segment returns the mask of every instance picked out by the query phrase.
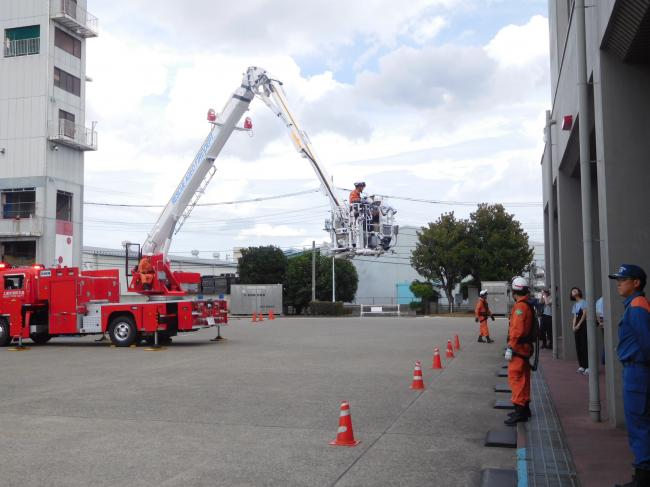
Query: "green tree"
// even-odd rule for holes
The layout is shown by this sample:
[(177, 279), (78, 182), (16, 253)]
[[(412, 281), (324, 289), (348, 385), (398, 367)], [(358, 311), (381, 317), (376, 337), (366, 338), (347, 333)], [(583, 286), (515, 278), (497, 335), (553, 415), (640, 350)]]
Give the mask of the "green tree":
[(438, 300), (439, 294), (434, 288), (431, 282), (415, 280), (410, 284), (409, 288), (412, 293), (421, 300), (421, 304), (420, 308), (425, 315), (429, 309), (429, 303)]
[(259, 247), (250, 247), (242, 249), (242, 257), (239, 259), (238, 266), (239, 279), (241, 284), (277, 284), (285, 282), (287, 267), (287, 259), (282, 250), (274, 246), (263, 246)]
[[(349, 302), (354, 300), (358, 286), (358, 275), (355, 267), (349, 260), (335, 259), (335, 295), (336, 301)], [(318, 262), (316, 292), (317, 299), (323, 301), (331, 301), (332, 295), (332, 262), (331, 257), (321, 256)]]
[[(286, 294), (286, 303), (295, 307), (297, 314), (301, 313), (303, 308), (307, 307), (311, 300), (312, 258), (311, 253), (305, 253), (289, 259), (284, 287)], [(336, 287), (336, 300), (348, 302), (354, 299), (358, 285), (358, 276), (355, 268), (352, 263), (346, 260), (335, 259)], [(332, 292), (331, 257), (327, 257), (316, 254), (316, 300), (330, 301)]]
[(421, 231), (417, 232), (418, 240), (415, 248), (412, 252), (411, 263), (418, 273), (430, 282), (438, 280), (449, 302), (450, 310), (453, 309), (453, 289), (470, 271), (472, 249), (469, 234), (469, 224), (467, 220), (460, 220), (456, 219), (453, 212), (441, 215), (435, 223), (429, 223), (428, 227), (422, 227)]
[(474, 249), (470, 266), (472, 275), (477, 282), (495, 280), (499, 281), (510, 280), (516, 275), (520, 275), (533, 259), (533, 251), (530, 247), (528, 237), (512, 214), (507, 213), (502, 205), (498, 204), (491, 205), (485, 203), (479, 205), (476, 211), (470, 215), (469, 232)]

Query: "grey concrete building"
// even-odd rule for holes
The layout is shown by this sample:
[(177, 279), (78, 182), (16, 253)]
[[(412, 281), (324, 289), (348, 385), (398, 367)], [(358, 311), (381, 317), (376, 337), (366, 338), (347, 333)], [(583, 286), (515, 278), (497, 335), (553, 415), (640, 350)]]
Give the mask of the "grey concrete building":
[(0, 220), (0, 258), (14, 265), (37, 263), (52, 265), (80, 266), (82, 246), (84, 151), (97, 150), (97, 135), (92, 122), (89, 129), (85, 119), (86, 39), (97, 36), (97, 19), (86, 11), (86, 0), (1, 0), (0, 5), (0, 28), (3, 43), (0, 58), (0, 185), (2, 213)]
[[(620, 364), (616, 358), (617, 325), (623, 309), (614, 284), (606, 275), (616, 270), (620, 263), (634, 263), (650, 270), (650, 0), (601, 0), (587, 3), (584, 13), (586, 48), (586, 91), (580, 91), (579, 75), (582, 63), (579, 54), (582, 16), (573, 0), (549, 0), (552, 106), (546, 132), (546, 144), (542, 161), (544, 188), (545, 248), (547, 268), (547, 285), (555, 288), (554, 331), (558, 338), (556, 352), (560, 358), (571, 359), (576, 355), (571, 322), (569, 294), (572, 285), (585, 289), (586, 269), (589, 265), (588, 251), (592, 251), (594, 286), (592, 301), (603, 295), (605, 319), (604, 335), (606, 386), (605, 392), (610, 424), (618, 426), (623, 424)], [(580, 153), (580, 128), (585, 129), (583, 140), (583, 167), (592, 168), (581, 175)], [(592, 233), (592, 238), (586, 237), (583, 245), (583, 201), (586, 205), (585, 228)], [(581, 198), (582, 190), (591, 190), (591, 198)], [(581, 185), (581, 177), (591, 185)], [(578, 94), (587, 92), (581, 102)]]

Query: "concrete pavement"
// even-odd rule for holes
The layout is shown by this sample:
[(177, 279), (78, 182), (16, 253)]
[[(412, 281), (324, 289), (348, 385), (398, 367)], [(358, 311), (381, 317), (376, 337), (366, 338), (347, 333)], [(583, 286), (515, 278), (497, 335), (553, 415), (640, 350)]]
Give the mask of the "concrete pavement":
[[(224, 330), (225, 342), (209, 343), (216, 331), (208, 330), (177, 337), (165, 352), (146, 352), (143, 348), (119, 349), (93, 342), (93, 338), (51, 340), (49, 344), (19, 353), (0, 350), (0, 485), (5, 486), (198, 486), (307, 485), (312, 486), (477, 485), (483, 467), (514, 468), (514, 450), (482, 447), (486, 430), (501, 426), (505, 411), (493, 410), (495, 371), (502, 362), (499, 351), (506, 333), (506, 320), (490, 323), (497, 344), (476, 343), (477, 327), (472, 318), (345, 318), (283, 318), (254, 325), (247, 320), (236, 320)], [(336, 434), (340, 401), (350, 400), (355, 436), (363, 442), (356, 448), (331, 447), (328, 443)], [(409, 389), (415, 359), (422, 361), (426, 391), (418, 392)], [(462, 351), (451, 361), (444, 358), (445, 342), (457, 333), (461, 338)], [(434, 345), (442, 349), (444, 371), (430, 370)]]

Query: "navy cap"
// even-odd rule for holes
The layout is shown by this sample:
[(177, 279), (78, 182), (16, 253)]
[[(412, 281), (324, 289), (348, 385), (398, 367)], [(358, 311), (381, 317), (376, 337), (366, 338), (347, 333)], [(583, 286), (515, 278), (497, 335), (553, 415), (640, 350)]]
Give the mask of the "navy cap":
[(608, 274), (610, 279), (624, 278), (628, 278), (644, 280), (646, 279), (646, 274), (642, 268), (636, 265), (630, 264), (622, 264), (618, 269), (616, 273)]
[(365, 182), (355, 182), (354, 185), (356, 187), (360, 186), (364, 186), (365, 188), (366, 184)]

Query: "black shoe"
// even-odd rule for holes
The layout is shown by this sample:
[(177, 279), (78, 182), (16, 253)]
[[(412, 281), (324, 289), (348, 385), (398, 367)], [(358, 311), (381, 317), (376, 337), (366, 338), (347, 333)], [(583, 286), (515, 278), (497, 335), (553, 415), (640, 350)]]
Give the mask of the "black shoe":
[(484, 339), (483, 341), (483, 336), (479, 336), (477, 342), (481, 343), (485, 343)]
[(486, 338), (486, 342), (489, 343), (494, 343), (494, 339), (493, 341), (488, 335)]
[[(528, 418), (532, 417), (532, 413), (530, 409), (529, 405), (527, 405), (522, 408), (524, 408), (524, 412)], [(517, 413), (516, 409), (506, 415), (509, 417), (511, 417)]]
[[(644, 469), (640, 469), (636, 468), (635, 471), (634, 480), (632, 485), (638, 487), (650, 487), (650, 470)], [(626, 487), (629, 484), (625, 484)]]
[(522, 422), (528, 422), (528, 417), (524, 406), (515, 405), (515, 410), (513, 414), (509, 418), (504, 421), (504, 424), (510, 426), (516, 426), (517, 423)]

